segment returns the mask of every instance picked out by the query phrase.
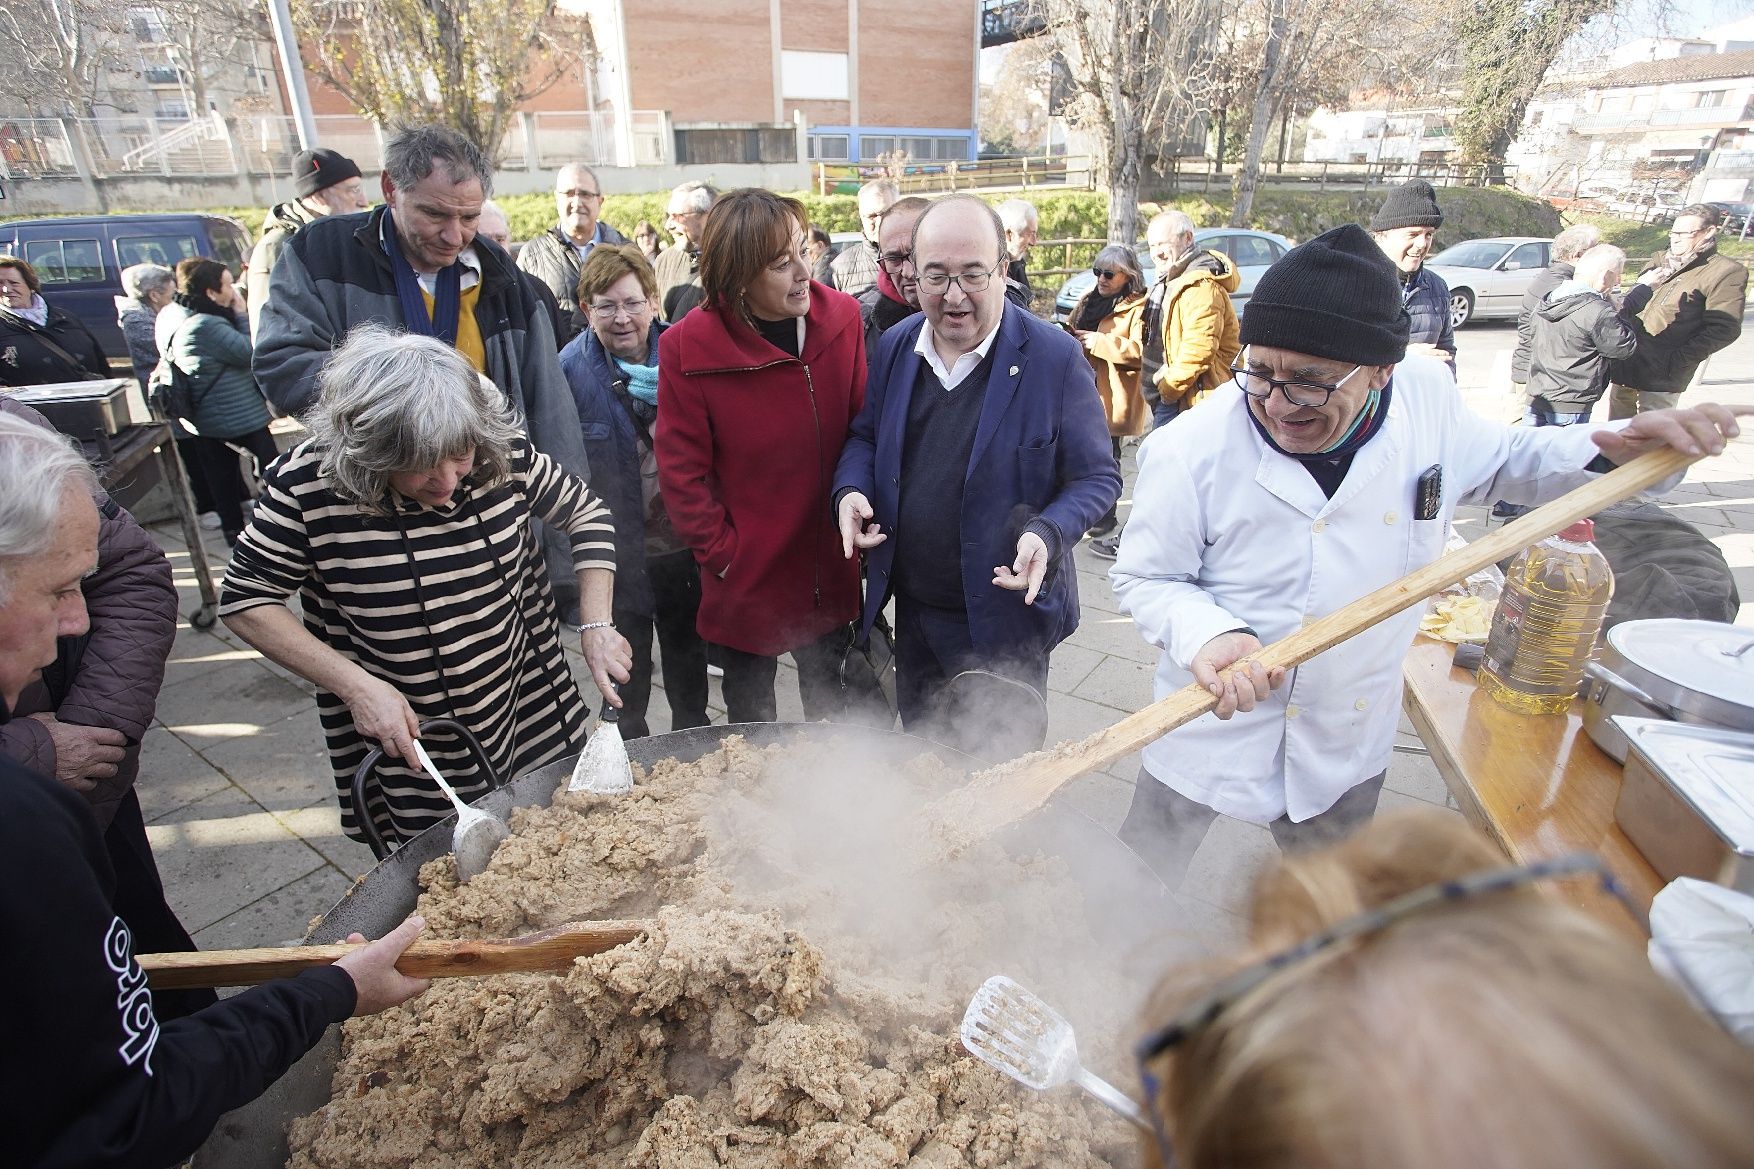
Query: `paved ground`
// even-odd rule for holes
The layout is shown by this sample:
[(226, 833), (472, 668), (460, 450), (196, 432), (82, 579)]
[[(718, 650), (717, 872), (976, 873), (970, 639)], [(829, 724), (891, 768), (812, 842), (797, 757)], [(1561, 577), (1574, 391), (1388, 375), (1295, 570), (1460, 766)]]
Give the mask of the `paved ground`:
[[(278, 944), (301, 937), (309, 921), (325, 912), (374, 861), (367, 849), (342, 837), (310, 686), (283, 673), (221, 628), (207, 632), (181, 627), (154, 724), (145, 741), (139, 790), (171, 902), (204, 948)], [(1149, 702), (1153, 651), (1141, 641), (1116, 604), (1102, 562), (1082, 547), (1077, 552), (1084, 617), (1077, 633), (1055, 653), (1050, 679), (1050, 741), (1084, 736)], [(1740, 620), (1754, 625), (1754, 440), (1744, 440), (1723, 458), (1702, 465), (1667, 503), (1722, 547), (1746, 599)], [(1271, 836), (1261, 827), (1220, 819), (1198, 854), (1181, 891), (1190, 929), (1221, 945), (1237, 937), (1249, 876), (1274, 854)], [(1507, 399), (1492, 390), (1514, 332), (1508, 325), (1476, 325), (1460, 333), (1462, 389), (1479, 410), (1502, 413)], [(1112, 830), (1124, 816), (1138, 762), (1131, 759), (1069, 787), (1063, 797)], [(1712, 362), (1697, 398), (1754, 403), (1754, 333)], [(1427, 759), (1417, 753), (1396, 754), (1381, 805), (1445, 805), (1445, 791)], [(185, 613), (195, 608), (196, 592), (187, 551), (173, 524), (154, 529), (175, 565)], [(794, 675), (783, 665), (779, 686), (781, 718), (799, 716)], [(1458, 519), (1463, 534), (1478, 533), (1485, 520), (1477, 512)], [(665, 703), (653, 696), (654, 731), (667, 728)], [(223, 561), (216, 532), (210, 536), (209, 553)], [(1402, 745), (1417, 749), (1417, 741), (1403, 723)], [(724, 718), (714, 683), (714, 716)]]

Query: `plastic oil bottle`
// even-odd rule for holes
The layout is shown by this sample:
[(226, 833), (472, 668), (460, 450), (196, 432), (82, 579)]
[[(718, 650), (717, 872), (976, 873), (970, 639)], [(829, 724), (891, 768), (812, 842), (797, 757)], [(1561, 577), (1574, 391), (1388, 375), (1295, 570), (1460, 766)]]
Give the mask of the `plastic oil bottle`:
[(1525, 714), (1565, 713), (1580, 688), (1583, 673), (1596, 644), (1614, 585), (1609, 563), (1593, 543), (1593, 522), (1586, 518), (1522, 552), (1511, 563), (1478, 672), (1478, 686), (1503, 706)]

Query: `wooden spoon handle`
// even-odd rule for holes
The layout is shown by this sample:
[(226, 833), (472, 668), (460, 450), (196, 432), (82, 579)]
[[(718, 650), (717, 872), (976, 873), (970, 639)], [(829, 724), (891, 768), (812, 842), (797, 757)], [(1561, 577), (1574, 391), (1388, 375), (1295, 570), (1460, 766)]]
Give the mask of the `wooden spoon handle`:
[[(1305, 626), (1253, 656), (1266, 669), (1294, 667), (1450, 585), (1587, 517), (1681, 472), (1699, 458), (1668, 447), (1645, 454)], [(1192, 683), (1080, 741), (977, 773), (965, 788), (947, 798), (938, 819), (963, 837), (993, 831), (1031, 812), (1071, 779), (1121, 759), (1215, 707), (1218, 697)]]
[[(425, 940), (413, 942), (396, 963), (398, 971), (421, 978), (476, 976), (512, 972), (565, 971), (576, 957), (598, 954), (641, 936), (648, 927), (644, 921), (574, 923), (504, 940)], [(153, 988), (166, 990), (205, 987), (248, 986), (329, 964), (362, 947), (364, 943), (339, 944), (142, 955), (137, 957)]]

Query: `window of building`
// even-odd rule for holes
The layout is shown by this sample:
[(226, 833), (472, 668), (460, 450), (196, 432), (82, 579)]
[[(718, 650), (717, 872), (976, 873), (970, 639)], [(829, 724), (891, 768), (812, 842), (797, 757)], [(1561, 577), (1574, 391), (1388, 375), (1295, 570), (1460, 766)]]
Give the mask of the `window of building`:
[(796, 133), (789, 127), (749, 127), (745, 128), (676, 129), (676, 162), (682, 164), (778, 163), (796, 161)]
[(143, 44), (161, 44), (167, 42), (169, 38), (163, 16), (157, 10), (148, 8), (135, 8), (129, 10), (128, 17), (129, 28), (136, 40)]
[(842, 162), (849, 160), (850, 137), (845, 134), (813, 134), (808, 136), (809, 157), (811, 161)]
[(163, 98), (158, 102), (155, 117), (164, 120), (187, 120), (189, 116), (187, 104), (179, 98)]
[(44, 284), (66, 284), (101, 281), (105, 273), (97, 240), (72, 240), (46, 240), (28, 241), (23, 246), (23, 258), (30, 263)]
[(879, 155), (891, 153), (896, 149), (896, 139), (891, 136), (884, 136), (862, 135), (859, 140), (859, 155), (862, 160), (873, 160)]
[(1716, 90), (1714, 91), (1704, 91), (1696, 94), (1695, 108), (1716, 108), (1724, 105), (1728, 95), (1728, 90)]
[(849, 78), (848, 57), (845, 53), (781, 50), (781, 80), (782, 96), (787, 99), (806, 100), (849, 100)]

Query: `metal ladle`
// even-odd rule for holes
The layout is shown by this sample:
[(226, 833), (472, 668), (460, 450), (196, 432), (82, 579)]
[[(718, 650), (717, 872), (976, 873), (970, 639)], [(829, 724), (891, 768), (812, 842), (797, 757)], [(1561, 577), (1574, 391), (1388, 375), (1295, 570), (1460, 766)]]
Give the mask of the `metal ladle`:
[(418, 740), (413, 740), (413, 751), (422, 766), (456, 807), (457, 819), (453, 834), (453, 852), (460, 882), (466, 882), (486, 868), (497, 845), (511, 834), (505, 822), (464, 802), (440, 773), (430, 757)]

